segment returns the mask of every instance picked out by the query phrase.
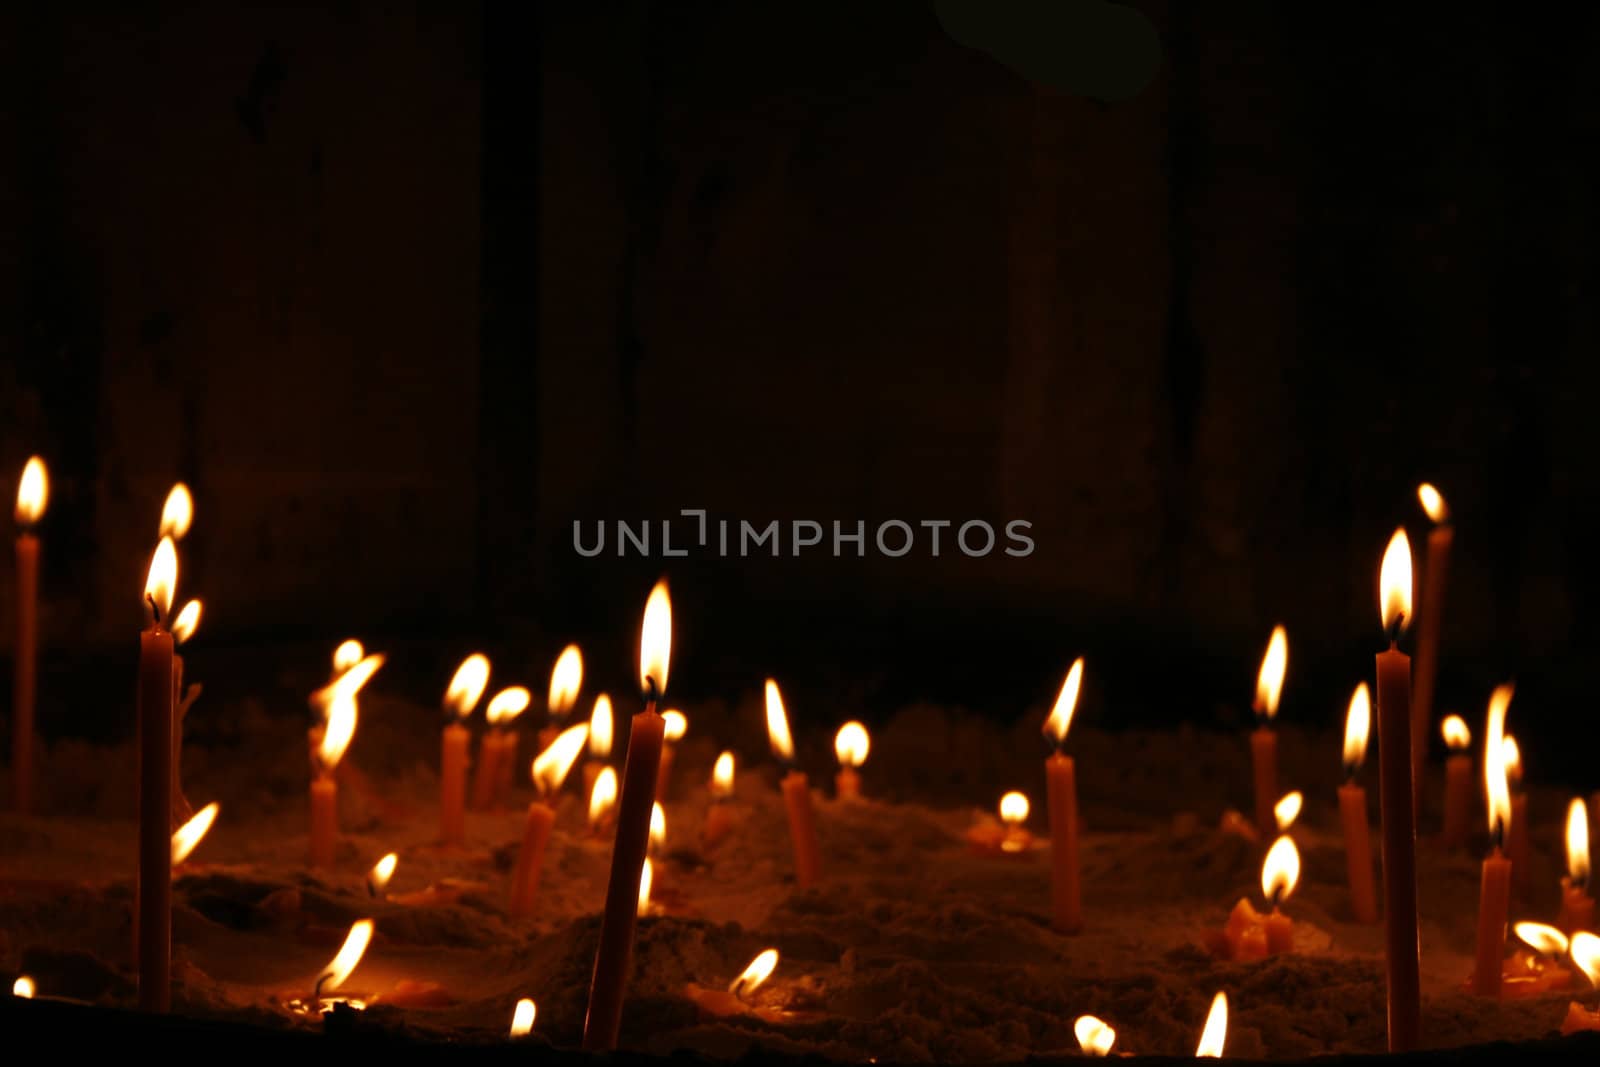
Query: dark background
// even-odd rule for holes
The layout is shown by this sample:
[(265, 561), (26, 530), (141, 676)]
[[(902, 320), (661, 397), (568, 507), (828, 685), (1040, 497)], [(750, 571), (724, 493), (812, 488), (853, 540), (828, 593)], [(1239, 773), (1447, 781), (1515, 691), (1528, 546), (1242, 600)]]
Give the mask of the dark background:
[[(971, 703), (1007, 720), (1051, 697), (1070, 658), (1086, 651), (1096, 720), (1240, 725), (1270, 626), (1284, 621), (1292, 639), (1284, 719), (1334, 727), (1378, 644), (1378, 556), (1397, 522), (1424, 539), (1415, 483), (1438, 483), (1457, 518), (1441, 694), (1478, 725), (1490, 685), (1513, 675), (1529, 777), (1593, 779), (1572, 731), (1591, 732), (1599, 472), (1593, 461), (1600, 99), (1593, 13), (1573, 9), (1558, 28), (1529, 18), (1309, 5), (1136, 3), (1160, 35), (1160, 66), (1132, 99), (1103, 100), (1031, 82), (986, 51), (952, 41), (930, 3), (340, 4), (318, 9), (209, 4), (40, 5), (4, 16), (0, 268), (0, 463), (7, 497), (29, 452), (49, 460), (54, 494), (44, 525), (42, 731), (123, 734), (143, 572), (167, 486), (184, 478), (198, 499), (179, 588), (209, 606), (191, 656), (214, 656), (209, 685), (242, 690), (312, 668), (349, 632), (392, 650), (427, 701), (470, 642), (539, 692), (560, 644), (581, 638), (600, 684), (626, 688), (644, 593), (663, 569), (673, 579), (678, 626), (673, 686), (683, 699), (741, 693), (770, 672), (784, 681), (798, 729), (920, 698)], [(571, 521), (661, 519), (690, 506), (735, 520), (1029, 519), (1033, 556), (709, 559), (577, 558)]]

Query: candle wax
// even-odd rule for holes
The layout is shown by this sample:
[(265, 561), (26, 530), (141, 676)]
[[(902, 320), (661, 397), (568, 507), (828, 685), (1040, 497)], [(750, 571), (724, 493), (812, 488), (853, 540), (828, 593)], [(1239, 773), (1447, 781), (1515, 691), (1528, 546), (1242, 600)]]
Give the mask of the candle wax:
[(803, 890), (816, 882), (820, 867), (811, 800), (807, 776), (798, 770), (790, 770), (781, 783), (787, 813), (795, 859), (795, 873), (797, 885)]
[(1531, 857), (1528, 818), (1528, 794), (1520, 790), (1512, 794), (1511, 820), (1506, 833), (1505, 854), (1511, 865), (1511, 878), (1513, 891), (1519, 900), (1526, 898), (1531, 868)]
[(166, 1012), (170, 1005), (171, 894), (172, 720), (173, 640), (171, 634), (155, 626), (141, 634), (138, 701), (139, 755), (139, 820), (138, 919), (139, 1001), (142, 1011)]
[(1497, 847), (1483, 863), (1474, 971), (1470, 987), (1472, 992), (1480, 996), (1499, 997), (1501, 990), (1502, 966), (1505, 944), (1505, 932), (1509, 911), (1512, 863)]
[(1270, 726), (1264, 725), (1257, 728), (1251, 735), (1255, 819), (1258, 832), (1268, 837), (1276, 836), (1277, 831), (1275, 806), (1280, 796), (1277, 783), (1277, 745), (1275, 732)]
[(480, 738), (478, 760), (473, 774), (471, 800), (473, 810), (481, 811), (488, 810), (493, 804), (495, 787), (498, 779), (500, 758), (503, 749), (502, 732), (497, 729), (487, 729)]
[(1057, 751), (1047, 759), (1047, 798), (1051, 844), (1052, 882), (1052, 915), (1054, 924), (1059, 931), (1070, 933), (1078, 931), (1082, 927), (1078, 846), (1078, 818), (1074, 760)]
[(860, 798), (860, 775), (853, 767), (844, 766), (835, 775), (836, 793), (836, 798), (840, 800), (854, 800)]
[(1357, 922), (1367, 924), (1377, 923), (1378, 915), (1373, 876), (1366, 792), (1361, 786), (1351, 783), (1340, 787), (1338, 791), (1352, 913)]
[(1463, 752), (1456, 752), (1448, 756), (1446, 762), (1446, 783), (1443, 834), (1443, 840), (1446, 847), (1453, 850), (1463, 849), (1468, 845), (1471, 817), (1471, 800), (1474, 792), (1473, 765), (1471, 756)]
[(441, 843), (451, 846), (461, 846), (465, 840), (465, 799), (467, 766), (471, 733), (458, 721), (444, 727), (441, 738), (440, 804), (441, 808)]
[(1587, 892), (1587, 888), (1582, 886), (1574, 886), (1567, 875), (1561, 878), (1562, 902), (1560, 917), (1557, 924), (1558, 928), (1569, 935), (1578, 931), (1594, 929), (1594, 900)]
[(1413, 677), (1411, 746), (1413, 761), (1414, 805), (1420, 812), (1420, 799), (1432, 714), (1445, 587), (1454, 529), (1445, 524), (1436, 526), (1429, 532), (1420, 593), (1416, 655)]
[(14, 680), (12, 712), (13, 726), (12, 768), (14, 809), (25, 815), (33, 810), (33, 787), (34, 721), (36, 681), (38, 538), (25, 531), (17, 536), (15, 544), (16, 576), (16, 625), (13, 660)]
[(542, 797), (529, 806), (522, 845), (519, 851), (512, 879), (509, 910), (513, 917), (522, 918), (532, 914), (541, 877), (543, 860), (555, 819), (555, 812)]
[(1392, 647), (1376, 656), (1380, 770), (1380, 803), (1383, 835), (1382, 842), (1389, 1051), (1400, 1052), (1415, 1050), (1420, 1040), (1420, 947), (1417, 918), (1414, 805), (1410, 748), (1410, 658)]

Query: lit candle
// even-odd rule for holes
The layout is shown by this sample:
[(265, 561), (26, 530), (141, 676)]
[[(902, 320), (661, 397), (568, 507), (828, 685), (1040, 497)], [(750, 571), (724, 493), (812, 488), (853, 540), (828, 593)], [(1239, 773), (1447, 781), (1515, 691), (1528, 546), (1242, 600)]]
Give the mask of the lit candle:
[(365, 657), (364, 647), (360, 641), (352, 638), (344, 641), (335, 650), (332, 657), (332, 674), (329, 681), (335, 680), (341, 675), (358, 665)]
[(1513, 687), (1507, 683), (1496, 688), (1490, 700), (1486, 733), (1485, 762), (1485, 780), (1488, 803), (1491, 849), (1483, 864), (1475, 960), (1471, 989), (1477, 995), (1496, 997), (1500, 995), (1506, 924), (1508, 920), (1512, 862), (1502, 851), (1512, 814), (1505, 764), (1506, 749), (1503, 743), (1505, 715), (1513, 694)]
[(1562, 880), (1562, 906), (1558, 925), (1569, 934), (1593, 927), (1594, 901), (1588, 892), (1590, 868), (1587, 806), (1582, 798), (1574, 797), (1569, 805), (1565, 836), (1566, 853), (1568, 873)]
[(660, 801), (655, 801), (652, 806), (648, 837), (647, 855), (657, 855), (665, 852), (667, 837), (665, 811)]
[(711, 801), (702, 831), (702, 848), (708, 850), (713, 848), (731, 832), (734, 822), (732, 799), (735, 786), (735, 757), (731, 751), (723, 751), (715, 762), (710, 782)]
[(644, 862), (641, 872), (636, 915), (642, 917), (648, 914), (650, 906), (650, 900), (653, 883), (653, 861), (648, 855)]
[(1429, 533), (1423, 572), (1413, 685), (1412, 722), (1412, 749), (1415, 789), (1414, 802), (1420, 812), (1420, 798), (1436, 680), (1445, 588), (1454, 531), (1447, 506), (1438, 489), (1425, 482), (1417, 490), (1420, 503), (1434, 525)]
[(530, 706), (531, 694), (525, 687), (510, 687), (495, 695), (486, 709), (485, 716), (500, 737), (500, 746), (496, 756), (496, 768), (491, 806), (495, 810), (502, 810), (509, 805), (519, 759), (520, 736), (514, 722)]
[(173, 712), (173, 822), (184, 822), (193, 815), (182, 787), (181, 760), (184, 724), (189, 707), (198, 696), (201, 688), (198, 684), (190, 685), (188, 694), (184, 693), (184, 658), (176, 652), (192, 637), (201, 619), (202, 603), (197, 598), (186, 603), (173, 619), (170, 628), (175, 648), (173, 659), (173, 689), (175, 706)]
[(774, 680), (768, 679), (765, 684), (766, 719), (770, 745), (774, 754), (787, 766), (788, 771), (781, 783), (788, 819), (795, 859), (796, 884), (803, 890), (815, 882), (820, 870), (820, 862), (807, 776), (794, 766), (794, 748), (781, 695)]
[(1503, 996), (1510, 998), (1537, 996), (1567, 987), (1571, 980), (1571, 972), (1559, 962), (1568, 952), (1570, 944), (1567, 936), (1557, 928), (1539, 922), (1518, 922), (1512, 925), (1513, 935), (1526, 947), (1518, 948), (1504, 964), (1501, 991)]
[(687, 730), (687, 718), (680, 710), (670, 709), (662, 713), (664, 724), (664, 736), (660, 770), (657, 782), (657, 800), (665, 800), (669, 789), (676, 745), (685, 735)]
[(444, 697), (446, 720), (441, 737), (440, 785), (441, 841), (445, 846), (462, 846), (465, 840), (466, 777), (470, 740), (470, 734), (464, 723), (479, 702), (487, 685), (491, 668), (489, 659), (481, 653), (473, 653), (464, 659), (452, 677)]
[(398, 865), (398, 853), (390, 852), (379, 859), (369, 871), (366, 880), (366, 884), (369, 896), (380, 897), (392, 879)]
[(357, 968), (370, 944), (374, 931), (373, 920), (365, 918), (354, 922), (345, 940), (334, 957), (318, 976), (309, 1002), (304, 1007), (316, 1014), (326, 1014), (337, 1003), (343, 1002), (358, 1010), (365, 1007), (365, 1001), (350, 996), (330, 997), (326, 995), (340, 989)]
[(605, 692), (597, 696), (590, 716), (588, 740), (588, 757), (583, 770), (585, 791), (592, 794), (594, 784), (603, 769), (607, 766), (614, 744), (614, 708), (611, 700)]
[(1052, 746), (1052, 753), (1046, 760), (1047, 797), (1052, 866), (1052, 917), (1057, 929), (1071, 934), (1082, 927), (1078, 847), (1078, 814), (1074, 761), (1062, 751), (1079, 695), (1085, 660), (1080, 656), (1071, 666), (1053, 708), (1044, 725), (1044, 734)]
[(1002, 795), (998, 805), (998, 812), (1003, 829), (999, 847), (1003, 853), (1024, 853), (1031, 844), (1031, 836), (1025, 826), (1030, 813), (1030, 804), (1026, 795), (1015, 790)]
[(870, 737), (864, 725), (856, 721), (850, 721), (841, 726), (835, 737), (835, 752), (841, 767), (836, 776), (836, 797), (841, 800), (855, 800), (860, 798), (860, 783), (859, 768), (864, 764), (870, 749)]
[(778, 950), (769, 948), (759, 953), (726, 990), (708, 989), (690, 982), (685, 993), (705, 1017), (726, 1018), (749, 1013), (750, 1009), (745, 999), (761, 986), (774, 971), (779, 961)]
[(580, 648), (575, 644), (570, 644), (560, 653), (552, 669), (546, 707), (547, 721), (538, 734), (539, 751), (547, 749), (561, 732), (566, 718), (576, 703), (582, 687), (584, 669)]
[(509, 1032), (509, 1036), (514, 1039), (524, 1037), (531, 1033), (536, 1019), (536, 1006), (535, 1001), (529, 998), (522, 998), (516, 1003)]
[(1251, 737), (1256, 824), (1260, 834), (1269, 835), (1275, 832), (1273, 805), (1278, 795), (1277, 774), (1277, 744), (1272, 722), (1277, 712), (1287, 664), (1287, 637), (1285, 628), (1280, 624), (1273, 629), (1260, 668), (1253, 707), (1258, 725)]
[(312, 774), (310, 790), (310, 817), (309, 860), (312, 867), (321, 868), (332, 866), (335, 859), (338, 835), (336, 769), (353, 739), (358, 717), (357, 695), (386, 660), (381, 653), (366, 656), (313, 696), (312, 703), (323, 710), (324, 724), (310, 730)]
[(36, 692), (37, 625), (39, 542), (33, 528), (44, 513), (48, 499), (48, 477), (42, 458), (33, 455), (26, 463), (19, 484), (14, 515), (19, 528), (15, 543), (16, 587), (16, 627), (14, 651), (14, 696), (12, 708), (14, 735), (12, 754), (13, 801), (16, 812), (27, 814), (33, 810), (33, 787), (34, 719)]
[(177, 576), (177, 558), (172, 540), (163, 537), (153, 555), (145, 588), (145, 599), (151, 608), (152, 624), (141, 634), (138, 697), (139, 749), (139, 818), (138, 929), (139, 1003), (142, 1010), (164, 1012), (170, 1007), (172, 744), (173, 639), (161, 622), (170, 612)]
[(1280, 798), (1274, 806), (1274, 817), (1277, 831), (1281, 834), (1287, 833), (1295, 822), (1303, 807), (1303, 794), (1298, 791), (1291, 791)]
[(588, 734), (588, 725), (580, 724), (563, 731), (533, 762), (532, 775), (537, 795), (528, 810), (523, 839), (512, 876), (509, 911), (514, 918), (524, 918), (532, 913), (541, 877), (543, 859), (556, 816), (551, 802), (582, 750)]
[(1074, 1033), (1084, 1054), (1089, 1057), (1099, 1058), (1108, 1056), (1115, 1042), (1116, 1035), (1114, 1029), (1093, 1015), (1084, 1015), (1075, 1020)]
[(588, 812), (588, 823), (591, 834), (600, 837), (609, 826), (614, 813), (618, 790), (617, 778), (613, 768), (605, 766), (595, 778), (590, 793)]
[(1389, 1052), (1403, 1052), (1415, 1049), (1420, 1039), (1420, 997), (1415, 850), (1415, 806), (1412, 780), (1410, 698), (1410, 658), (1396, 648), (1399, 636), (1411, 620), (1413, 585), (1410, 547), (1403, 529), (1397, 529), (1383, 555), (1379, 585), (1382, 624), (1391, 643), (1389, 649), (1376, 655), (1377, 709), (1380, 733), (1380, 807), (1383, 835), (1382, 855), (1385, 898), (1385, 938), (1388, 987), (1387, 1026)]
[(1446, 762), (1446, 779), (1443, 839), (1446, 847), (1453, 850), (1465, 848), (1468, 842), (1471, 800), (1474, 791), (1470, 749), (1471, 733), (1466, 723), (1459, 715), (1449, 715), (1442, 723), (1441, 732), (1449, 753)]
[(1242, 898), (1236, 903), (1222, 931), (1220, 944), (1215, 945), (1219, 954), (1235, 960), (1251, 960), (1292, 951), (1293, 923), (1280, 909), (1296, 887), (1300, 872), (1300, 857), (1291, 837), (1284, 835), (1278, 837), (1264, 859), (1261, 871), (1261, 886), (1270, 911), (1264, 914), (1254, 908), (1248, 898)]
[(1511, 812), (1505, 845), (1506, 858), (1511, 862), (1512, 889), (1520, 898), (1525, 898), (1531, 865), (1528, 811), (1528, 796), (1523, 786), (1523, 765), (1518, 744), (1513, 736), (1507, 734), (1503, 737), (1505, 774), (1511, 799)]
[(640, 677), (646, 703), (644, 710), (632, 717), (606, 899), (584, 1030), (583, 1047), (590, 1052), (614, 1050), (618, 1038), (637, 913), (637, 896), (648, 844), (649, 818), (654, 801), (665, 723), (656, 708), (666, 689), (671, 642), (671, 606), (665, 580), (654, 586), (646, 605), (640, 639)]
[(1352, 909), (1356, 921), (1365, 924), (1375, 923), (1378, 918), (1372, 870), (1366, 790), (1355, 781), (1364, 761), (1370, 727), (1370, 700), (1368, 686), (1363, 682), (1356, 687), (1348, 708), (1343, 751), (1345, 782), (1338, 791)]
[(32, 999), (36, 994), (37, 989), (36, 984), (30, 976), (24, 975), (19, 977), (13, 982), (12, 995), (21, 999)]
[(1196, 1058), (1219, 1058), (1223, 1056), (1228, 1026), (1228, 1004), (1225, 992), (1219, 991), (1214, 998), (1196, 1050)]
[(170, 835), (170, 864), (174, 869), (181, 865), (195, 850), (211, 828), (220, 810), (219, 804), (214, 802), (205, 806), (190, 819)]
[[(1572, 961), (1585, 975), (1593, 987), (1600, 988), (1600, 937), (1588, 932), (1578, 932), (1572, 936), (1569, 950)], [(1600, 1031), (1600, 1010), (1588, 1010), (1577, 1002), (1570, 1002), (1567, 1015), (1561, 1027), (1561, 1032), (1564, 1036), (1583, 1031)]]

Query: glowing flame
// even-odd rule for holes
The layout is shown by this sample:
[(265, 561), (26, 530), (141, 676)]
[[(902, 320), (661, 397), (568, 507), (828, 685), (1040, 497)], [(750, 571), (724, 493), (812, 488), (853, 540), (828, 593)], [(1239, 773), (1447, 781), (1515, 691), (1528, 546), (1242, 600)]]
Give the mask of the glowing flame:
[(398, 854), (392, 852), (382, 857), (370, 870), (367, 877), (369, 891), (375, 895), (385, 889), (394, 875), (398, 862)]
[(178, 866), (191, 854), (208, 832), (219, 812), (219, 804), (214, 802), (207, 805), (194, 815), (171, 835), (171, 865)]
[(25, 528), (33, 526), (42, 516), (48, 503), (48, 478), (45, 464), (39, 456), (33, 456), (26, 463), (19, 483), (14, 515), (17, 524)]
[(664, 694), (667, 682), (671, 643), (671, 605), (666, 582), (663, 578), (652, 590), (646, 604), (641, 632), (640, 651), (640, 688), (648, 693), (653, 687), (656, 698)]
[(566, 647), (559, 655), (552, 670), (548, 696), (547, 710), (552, 721), (560, 721), (575, 703), (581, 689), (583, 677), (583, 662), (578, 645), (573, 644)]
[(1044, 734), (1058, 747), (1064, 743), (1078, 699), (1085, 661), (1080, 656), (1071, 666), (1051, 712), (1044, 725)]
[(618, 795), (618, 782), (614, 769), (608, 766), (601, 769), (594, 781), (588, 807), (588, 822), (591, 827), (596, 827), (614, 806)]
[(387, 660), (385, 654), (372, 654), (365, 656), (338, 676), (334, 681), (313, 695), (313, 702), (327, 710), (336, 699), (353, 700)]
[(664, 741), (669, 742), (677, 742), (685, 736), (687, 729), (687, 718), (680, 710), (670, 709), (662, 713), (664, 724)]
[(1263, 864), (1261, 875), (1261, 882), (1265, 899), (1275, 907), (1285, 902), (1295, 889), (1300, 875), (1300, 858), (1292, 837), (1285, 835), (1278, 838), (1269, 850)]
[(714, 765), (711, 782), (711, 792), (713, 797), (719, 799), (729, 798), (734, 794), (735, 778), (735, 759), (732, 751), (724, 751), (718, 757)]
[(1513, 927), (1513, 933), (1539, 955), (1554, 958), (1564, 955), (1568, 951), (1569, 943), (1565, 934), (1557, 928), (1543, 923), (1533, 922), (1516, 922)]
[(491, 668), (489, 659), (481, 653), (473, 653), (464, 659), (455, 672), (447, 688), (443, 703), (461, 719), (467, 718), (478, 703), (487, 685)]
[(1196, 1058), (1222, 1058), (1226, 1039), (1228, 1020), (1228, 1004), (1225, 992), (1219, 992), (1215, 996), (1196, 1051)]
[(589, 728), (586, 724), (578, 724), (563, 731), (532, 763), (532, 777), (541, 796), (548, 796), (558, 791), (585, 744)]
[(1448, 748), (1454, 752), (1464, 751), (1470, 746), (1471, 738), (1470, 730), (1464, 719), (1458, 715), (1450, 715), (1443, 720), (1441, 727), (1442, 736)]
[(1593, 986), (1600, 988), (1600, 938), (1589, 932), (1577, 932), (1572, 935), (1570, 943), (1570, 955), (1573, 962), (1588, 978)]
[(1504, 728), (1505, 718), (1515, 688), (1510, 683), (1496, 687), (1491, 696), (1487, 716), (1485, 755), (1484, 759), (1488, 817), (1491, 836), (1498, 846), (1508, 830), (1511, 816), (1511, 807), (1505, 762)]
[(612, 702), (607, 694), (602, 693), (597, 696), (590, 718), (588, 741), (589, 753), (592, 758), (603, 760), (609, 758), (614, 744), (614, 714)]
[(1505, 771), (1509, 787), (1516, 788), (1520, 786), (1522, 779), (1522, 762), (1520, 754), (1520, 748), (1514, 736), (1507, 734), (1503, 737), (1504, 761)]
[(362, 660), (365, 654), (362, 643), (355, 639), (347, 639), (336, 648), (332, 659), (333, 667), (335, 674), (341, 674), (349, 670)]
[(794, 755), (794, 748), (785, 709), (776, 682), (769, 678), (765, 684), (766, 719), (770, 745), (774, 753), (785, 763), (792, 762)]
[(1081, 1048), (1088, 1057), (1104, 1057), (1109, 1054), (1114, 1044), (1116, 1035), (1114, 1029), (1093, 1015), (1079, 1016), (1074, 1025), (1074, 1031)]
[(1303, 803), (1303, 795), (1298, 791), (1292, 791), (1281, 798), (1275, 806), (1274, 811), (1276, 823), (1280, 833), (1286, 833), (1295, 821), (1302, 809)]
[(729, 991), (737, 997), (742, 998), (752, 993), (766, 981), (774, 971), (779, 961), (779, 952), (775, 949), (769, 948), (758, 954), (738, 977), (729, 985)]
[(183, 644), (191, 637), (197, 628), (200, 621), (202, 610), (201, 600), (195, 599), (186, 603), (171, 623), (170, 630), (177, 644)]
[(525, 1036), (531, 1033), (536, 1017), (536, 1005), (533, 999), (523, 998), (516, 1003), (509, 1033), (512, 1038)]
[(1020, 826), (1028, 817), (1030, 810), (1030, 805), (1027, 797), (1022, 793), (1013, 791), (1003, 795), (999, 803), (999, 814), (1002, 821), (1007, 825), (1013, 827)]
[(361, 960), (372, 938), (374, 927), (372, 919), (362, 919), (353, 924), (341, 948), (324, 970), (318, 985), (319, 991), (331, 991), (340, 987), (356, 968)]
[(514, 686), (503, 689), (492, 697), (485, 713), (486, 720), (491, 726), (502, 727), (508, 724), (520, 715), (531, 703), (531, 693), (524, 687)]
[(1360, 682), (1355, 690), (1348, 706), (1343, 749), (1344, 765), (1352, 776), (1363, 763), (1370, 731), (1371, 710), (1369, 689), (1365, 682)]
[(1286, 670), (1288, 653), (1286, 628), (1278, 624), (1272, 632), (1259, 670), (1254, 707), (1257, 713), (1269, 720), (1276, 716)]
[(1449, 512), (1443, 497), (1437, 489), (1430, 483), (1421, 483), (1417, 491), (1419, 500), (1424, 510), (1432, 521), (1437, 524), (1449, 521)]
[(169, 537), (162, 537), (151, 561), (145, 588), (146, 597), (153, 600), (162, 619), (169, 619), (177, 577), (177, 558), (174, 543)]
[(1396, 633), (1408, 627), (1411, 621), (1413, 590), (1412, 558), (1408, 540), (1403, 528), (1398, 528), (1392, 537), (1383, 556), (1380, 572), (1379, 587), (1382, 624), (1386, 633)]
[(13, 996), (26, 999), (32, 999), (36, 992), (36, 985), (31, 977), (24, 975), (16, 979), (13, 985)]
[(180, 482), (175, 484), (169, 492), (164, 505), (160, 521), (159, 536), (171, 536), (175, 541), (183, 539), (191, 526), (193, 515), (193, 504), (190, 492), (185, 484)]
[(1569, 805), (1565, 837), (1568, 872), (1571, 885), (1581, 888), (1587, 886), (1590, 874), (1590, 864), (1587, 808), (1583, 798), (1574, 798)]
[(325, 773), (331, 773), (340, 761), (352, 740), (357, 725), (358, 707), (354, 695), (336, 691), (326, 707), (327, 717), (322, 738), (318, 748), (319, 761)]
[(835, 737), (835, 751), (840, 764), (847, 767), (859, 767), (866, 761), (870, 748), (870, 737), (864, 725), (854, 720), (841, 726)]
[(637, 915), (642, 916), (646, 915), (649, 908), (653, 877), (653, 864), (648, 856), (644, 861), (641, 871), (637, 910)]
[(653, 803), (649, 827), (648, 847), (653, 853), (664, 849), (666, 841), (666, 823), (664, 809), (661, 802), (657, 801)]

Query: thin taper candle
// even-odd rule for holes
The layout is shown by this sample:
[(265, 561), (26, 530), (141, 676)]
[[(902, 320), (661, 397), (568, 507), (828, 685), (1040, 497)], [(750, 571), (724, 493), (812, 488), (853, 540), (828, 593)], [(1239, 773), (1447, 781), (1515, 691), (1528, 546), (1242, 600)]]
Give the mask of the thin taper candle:
[(176, 554), (171, 538), (163, 538), (152, 560), (145, 595), (152, 612), (151, 626), (141, 634), (137, 714), (139, 729), (139, 792), (138, 945), (139, 1003), (142, 1010), (165, 1013), (170, 1008), (172, 775), (173, 637), (162, 625), (163, 614), (170, 611), (177, 570)]
[(34, 525), (43, 514), (48, 498), (48, 477), (42, 460), (35, 455), (26, 463), (18, 488), (15, 515), (20, 531), (15, 541), (16, 624), (13, 660), (14, 682), (12, 711), (13, 727), (12, 767), (14, 809), (23, 815), (33, 810), (33, 761), (35, 742), (35, 724), (39, 540), (33, 532)]
[(1410, 658), (1397, 649), (1398, 636), (1409, 620), (1412, 596), (1410, 547), (1402, 529), (1396, 531), (1384, 555), (1380, 575), (1380, 602), (1383, 624), (1390, 638), (1390, 648), (1376, 656), (1377, 710), (1380, 734), (1380, 804), (1383, 827), (1383, 868), (1389, 1052), (1404, 1052), (1417, 1048), (1420, 1040), (1420, 948), (1418, 935), (1413, 776), (1410, 748)]

